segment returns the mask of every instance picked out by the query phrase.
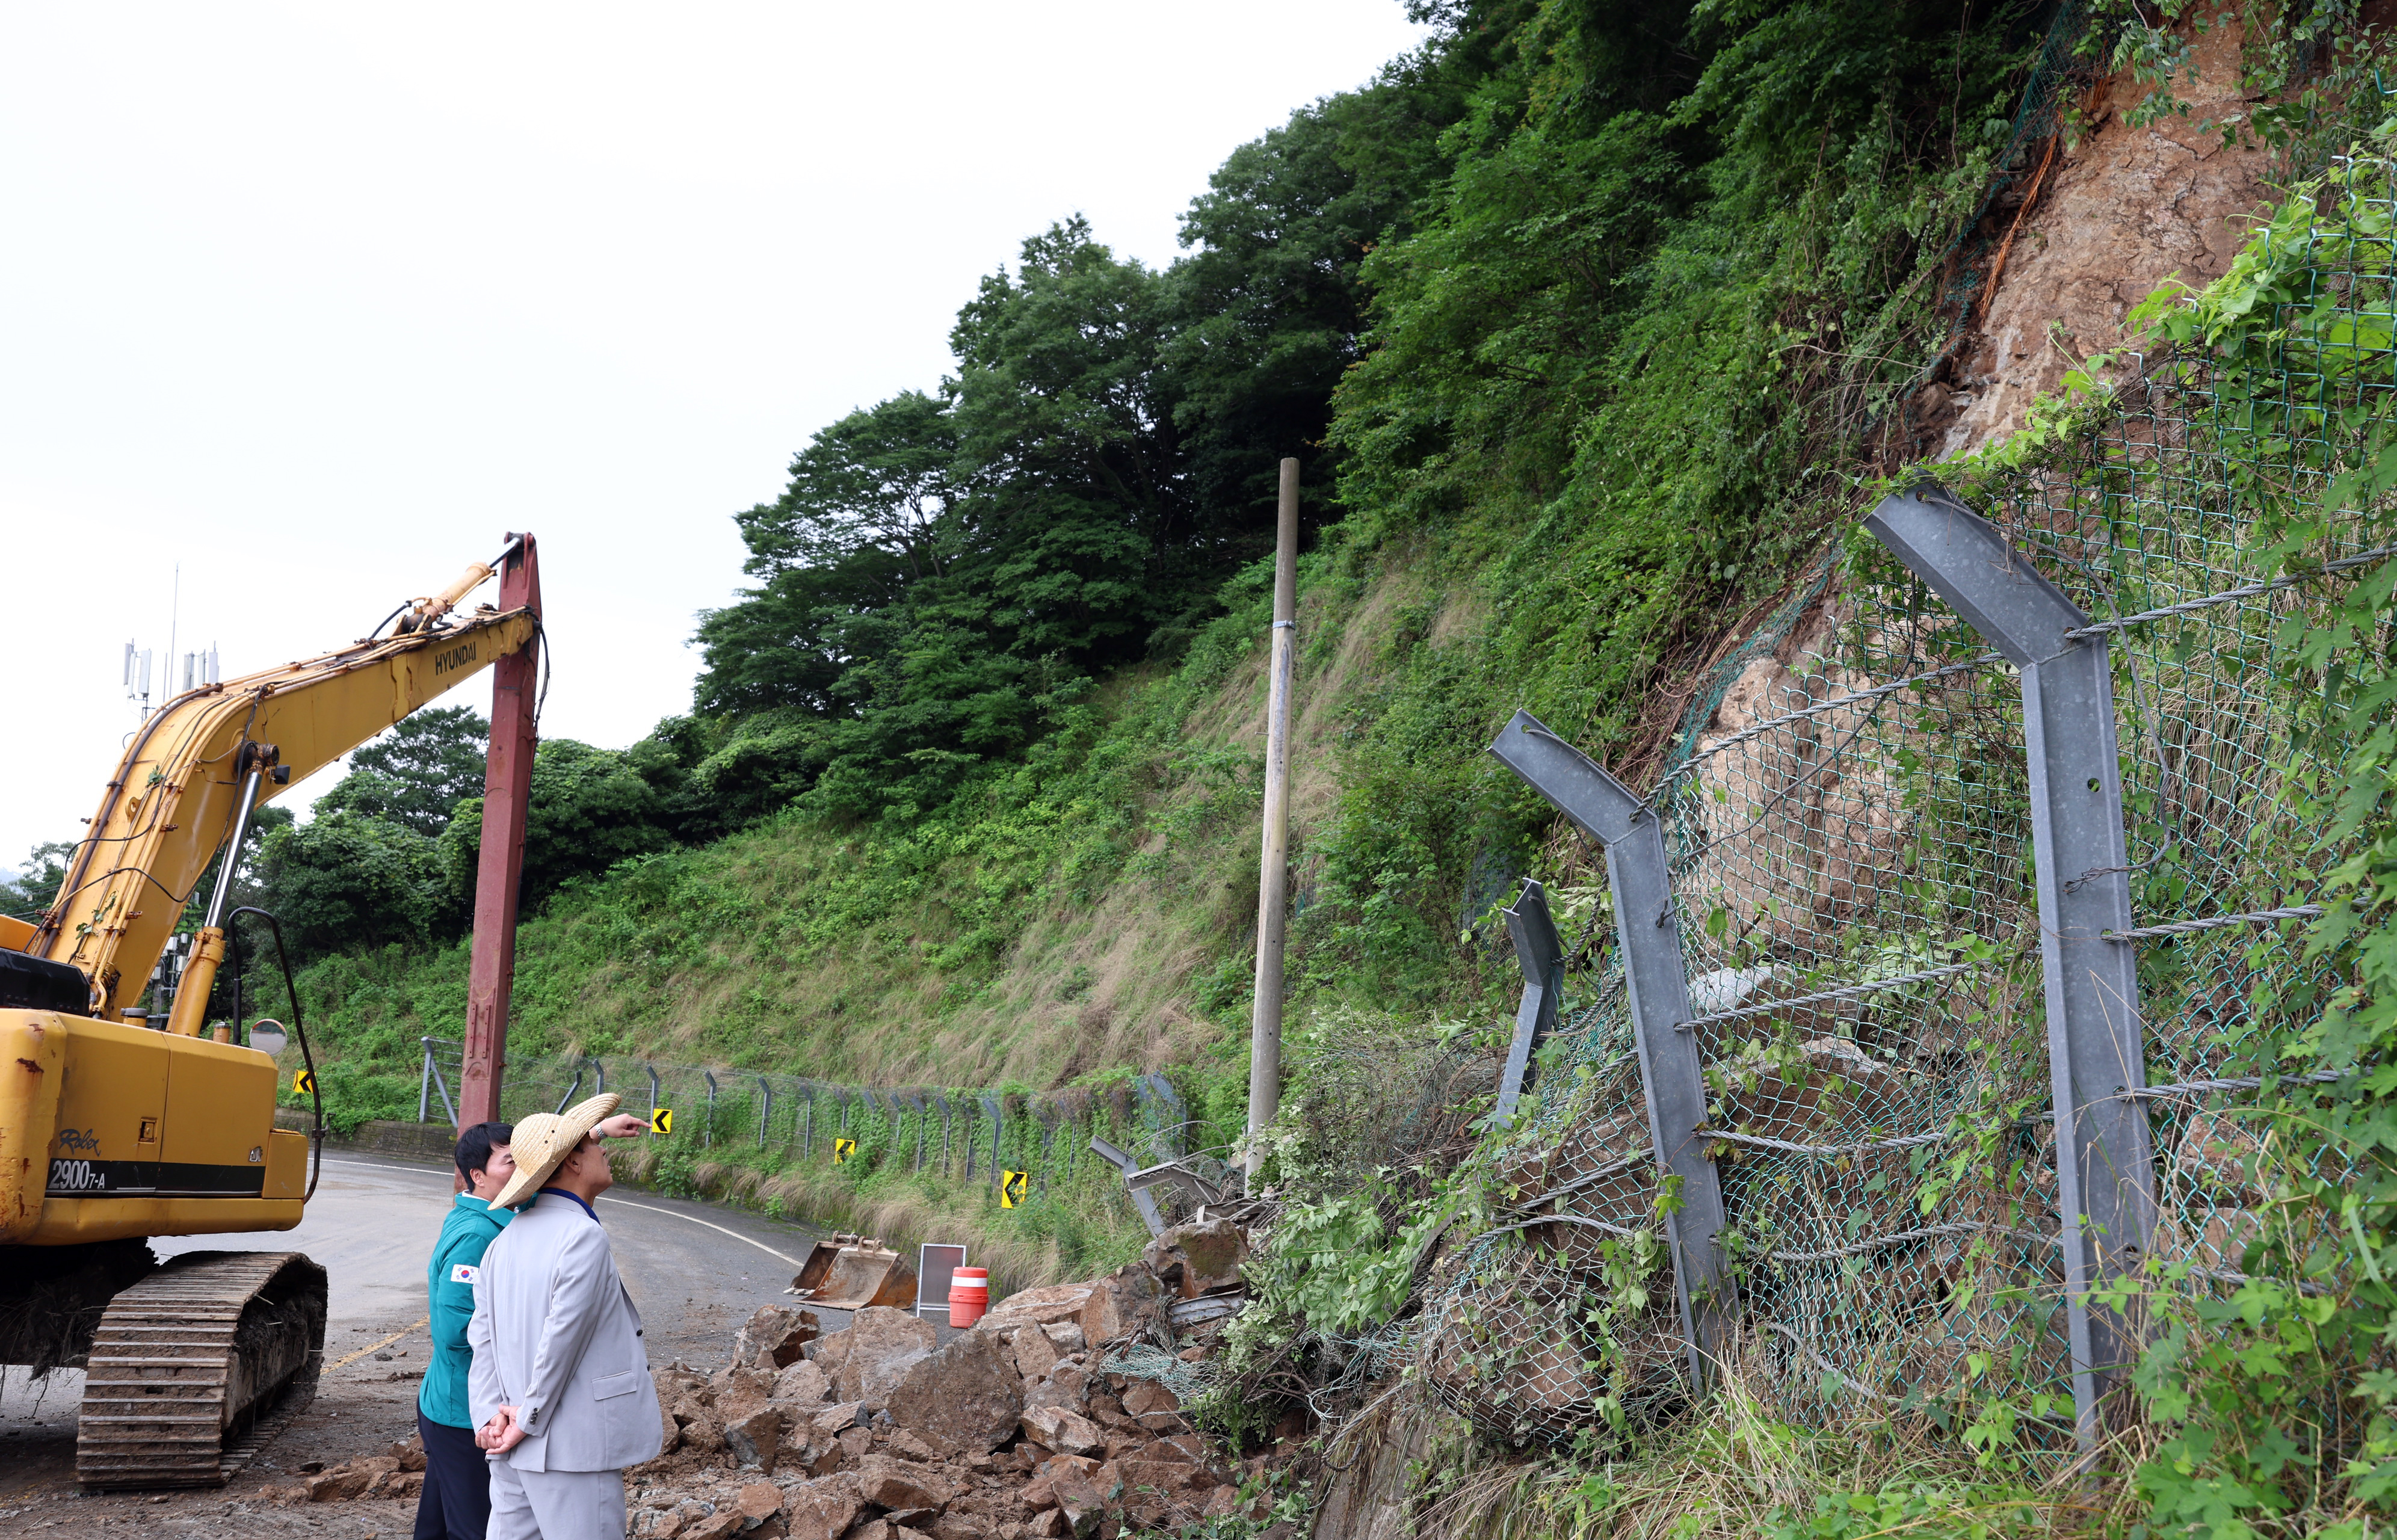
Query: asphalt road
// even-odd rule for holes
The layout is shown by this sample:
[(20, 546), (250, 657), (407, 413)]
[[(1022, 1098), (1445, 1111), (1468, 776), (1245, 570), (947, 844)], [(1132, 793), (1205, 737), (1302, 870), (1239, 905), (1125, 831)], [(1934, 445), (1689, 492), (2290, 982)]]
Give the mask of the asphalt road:
[[(602, 1195), (597, 1205), (628, 1292), (642, 1313), (653, 1364), (679, 1358), (722, 1360), (733, 1332), (760, 1304), (792, 1304), (784, 1293), (816, 1232), (746, 1213), (630, 1190)], [(329, 1279), (328, 1362), (343, 1334), (395, 1329), (395, 1317), (417, 1319), (425, 1314), (425, 1266), (450, 1199), (453, 1179), (448, 1167), (349, 1156), (327, 1156), (321, 1182), (299, 1228), (288, 1232), (188, 1238), (153, 1242), (161, 1258), (196, 1250), (299, 1250), (327, 1266)], [(843, 1312), (822, 1312), (828, 1331), (847, 1322)]]
[[(30, 1384), (21, 1368), (0, 1372), (0, 1535), (114, 1517), (153, 1533), (281, 1533), (283, 1511), (252, 1512), (239, 1500), (263, 1481), (289, 1481), (301, 1463), (369, 1453), (414, 1432), (414, 1399), (424, 1361), (427, 1259), (452, 1194), (449, 1168), (392, 1158), (330, 1155), (301, 1225), (292, 1231), (160, 1239), (152, 1246), (162, 1258), (195, 1250), (301, 1250), (327, 1266), (330, 1279), (325, 1373), (317, 1401), (226, 1491), (178, 1495), (161, 1507), (141, 1496), (82, 1498), (73, 1493), (73, 1445), (83, 1375), (67, 1370)], [(795, 1303), (784, 1292), (817, 1232), (746, 1212), (629, 1190), (602, 1196), (597, 1206), (628, 1292), (642, 1313), (651, 1365), (661, 1368), (678, 1358), (707, 1371), (725, 1362), (736, 1329), (761, 1305)], [(318, 1508), (296, 1533), (348, 1533), (348, 1519), (391, 1534), (391, 1516), (368, 1514), (370, 1503), (338, 1516)], [(819, 1310), (827, 1332), (848, 1325), (848, 1312)]]

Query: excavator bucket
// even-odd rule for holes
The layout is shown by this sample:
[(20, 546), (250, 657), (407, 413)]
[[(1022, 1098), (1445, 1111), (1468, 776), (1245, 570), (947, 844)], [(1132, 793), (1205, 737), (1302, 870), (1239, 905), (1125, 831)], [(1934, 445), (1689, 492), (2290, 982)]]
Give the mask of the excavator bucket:
[(818, 1241), (793, 1282), (792, 1291), (811, 1306), (852, 1311), (873, 1306), (911, 1309), (916, 1303), (917, 1275), (897, 1252), (881, 1246), (875, 1239), (838, 1234), (827, 1240)]

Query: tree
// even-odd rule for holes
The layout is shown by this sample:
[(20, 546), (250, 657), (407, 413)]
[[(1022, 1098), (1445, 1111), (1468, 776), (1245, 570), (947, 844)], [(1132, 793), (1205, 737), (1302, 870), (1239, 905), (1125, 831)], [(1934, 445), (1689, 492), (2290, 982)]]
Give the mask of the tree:
[(961, 367), (951, 384), (963, 492), (952, 528), (952, 572), (961, 579), (944, 596), (957, 618), (986, 631), (1002, 649), (1026, 658), (1052, 655), (1081, 668), (1138, 657), (1156, 622), (1174, 611), (1211, 564), (1188, 560), (1194, 528), (1169, 377), (1157, 366), (1172, 324), (1171, 287), (1136, 261), (1118, 261), (1079, 214), (1023, 243), (1017, 275), (992, 274), (960, 313), (950, 341)]
[[(434, 840), (405, 824), (344, 809), (322, 810), (310, 823), (286, 824), (268, 831), (257, 860), (264, 908), (277, 916), (295, 967), (324, 953), (367, 949), (391, 944), (422, 944), (449, 931), (451, 907)], [(250, 929), (253, 944), (263, 932)]]
[[(569, 880), (600, 875), (620, 860), (665, 849), (675, 842), (665, 824), (666, 798), (642, 772), (635, 756), (561, 738), (541, 742), (535, 754), (519, 891), (519, 908), (531, 911)], [(483, 802), (477, 798), (461, 804), (434, 857), (439, 887), (462, 925), (472, 914), (478, 873)]]
[(743, 570), (764, 581), (734, 605), (703, 615), (699, 634), (707, 664), (695, 690), (698, 710), (719, 718), (791, 710), (822, 719), (854, 715), (876, 690), (875, 660), (891, 657), (905, 628), (902, 614), (943, 569), (944, 521), (955, 495), (956, 435), (945, 402), (906, 392), (824, 428), (793, 462), (783, 496), (736, 516), (749, 552)]
[(65, 863), (74, 854), (74, 842), (42, 842), (31, 847), (25, 864), (13, 877), (0, 881), (0, 912), (31, 920), (53, 903), (65, 878)]
[(350, 772), (317, 802), (317, 811), (346, 810), (399, 824), (429, 839), (440, 837), (459, 801), (483, 793), (490, 727), (471, 706), (429, 707), (415, 713), (353, 754)]
[(1413, 209), (1446, 169), (1438, 137), (1466, 108), (1466, 90), (1433, 57), (1401, 60), (1372, 86), (1302, 107), (1284, 126), (1234, 150), (1182, 218), (1181, 242), (1191, 253), (1174, 265), (1177, 323), (1163, 359), (1175, 377), (1176, 417), (1206, 537), (1234, 568), (1272, 549), (1279, 458), (1301, 457), (1303, 504), (1312, 524), (1327, 516), (1337, 460), (1322, 444), (1341, 375), (1359, 359), (1371, 293), (1360, 266), (1375, 244), (1412, 233)]
[(759, 505), (735, 517), (750, 552), (743, 571), (769, 578), (789, 570), (837, 568), (870, 548), (904, 566), (905, 577), (919, 581), (941, 570), (939, 521), (955, 493), (956, 438), (946, 401), (911, 391), (850, 415), (818, 433), (791, 463), (789, 487), (775, 503)]

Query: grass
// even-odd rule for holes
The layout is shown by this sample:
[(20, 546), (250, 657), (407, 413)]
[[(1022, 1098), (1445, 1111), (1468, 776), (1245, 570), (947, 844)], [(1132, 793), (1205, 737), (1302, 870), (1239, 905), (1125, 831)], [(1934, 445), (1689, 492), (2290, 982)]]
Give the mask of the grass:
[(1431, 1473), (1415, 1493), (1415, 1530), (1472, 1540), (2001, 1540), (2004, 1537), (2104, 1533), (2128, 1518), (2112, 1493), (2095, 1493), (2069, 1475), (2044, 1480), (1980, 1465), (1972, 1452), (1928, 1427), (1859, 1417), (1820, 1427), (1800, 1427), (1776, 1419), (1750, 1389), (1734, 1380), (1707, 1404), (1706, 1415), (1645, 1434), (1612, 1453), (1530, 1457), (1478, 1439), (1462, 1422), (1412, 1391), (1382, 1413), (1349, 1425), (1330, 1441), (1331, 1464), (1343, 1466), (1375, 1444), (1413, 1445)]
[[(1265, 584), (1234, 583), (1231, 607), (1177, 667), (1134, 670), (1109, 682), (1079, 726), (1018, 766), (992, 768), (960, 801), (902, 824), (840, 825), (788, 811), (716, 843), (624, 862), (600, 880), (569, 887), (521, 922), (510, 1030), (510, 1060), (565, 1053), (616, 1053), (866, 1085), (1010, 1085), (1040, 1091), (1118, 1071), (1196, 1065), (1202, 1079), (1245, 1080), (1263, 751)], [(1399, 975), (1356, 949), (1332, 904), (1313, 904), (1331, 831), (1352, 813), (1342, 786), (1343, 743), (1403, 661), (1388, 648), (1395, 616), (1436, 616), (1420, 646), (1473, 646), (1475, 605), (1440, 600), (1435, 559), (1394, 551), (1365, 561), (1308, 557), (1303, 591), (1292, 838), (1296, 892), (1290, 1011), (1382, 989)], [(316, 959), (301, 974), (312, 1037), (336, 1123), (413, 1115), (421, 1037), (458, 1037), (465, 1008), (469, 949), (463, 941), (427, 952), (392, 948)], [(1451, 947), (1450, 983), (1495, 1019), (1509, 1009), (1513, 974), (1477, 947)]]
[(963, 1243), (971, 1264), (991, 1268), (994, 1304), (1007, 1292), (1108, 1273), (1137, 1257), (1150, 1238), (1116, 1185), (1088, 1169), (1072, 1184), (1060, 1180), (1015, 1209), (1004, 1209), (989, 1183), (886, 1169), (862, 1171), (794, 1163), (762, 1152), (734, 1150), (694, 1159), (685, 1149), (645, 1143), (618, 1164), (620, 1178), (667, 1194), (732, 1203), (829, 1231), (850, 1231), (879, 1238), (911, 1258), (923, 1242)]

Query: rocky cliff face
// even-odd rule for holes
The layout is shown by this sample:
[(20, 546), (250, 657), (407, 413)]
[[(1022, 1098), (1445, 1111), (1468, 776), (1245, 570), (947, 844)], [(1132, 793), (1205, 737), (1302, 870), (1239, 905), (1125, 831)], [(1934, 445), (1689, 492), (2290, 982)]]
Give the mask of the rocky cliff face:
[[(2022, 428), (2030, 406), (2098, 354), (2111, 356), (2099, 377), (2120, 380), (2140, 368), (2141, 359), (2123, 354), (2125, 317), (2147, 296), (2171, 281), (2200, 288), (2223, 275), (2269, 208), (2274, 157), (2241, 131), (2256, 103), (2243, 94), (2241, 60), (2245, 33), (2235, 18), (2225, 17), (2194, 38), (2195, 78), (2177, 77), (2174, 89), (2189, 110), (2139, 127), (2128, 121), (2146, 89), (2129, 77), (2108, 78), (2075, 103), (2081, 120), (2075, 141), (2051, 141), (2017, 199), (1998, 210), (2004, 233), (1986, 287), (1967, 316), (1944, 379), (1924, 387), (1913, 403), (1913, 422), (1927, 432), (1934, 463), (1975, 451)], [(1767, 720), (1859, 687), (1828, 655), (1848, 612), (1835, 585), (1773, 649), (1747, 663), (1701, 732), (1701, 751)], [(1774, 793), (1795, 784), (1803, 766), (1765, 764), (1772, 747), (1761, 743), (1716, 773), (1746, 772), (1741, 802), (1780, 802)], [(1790, 817), (1817, 815), (1801, 797)]]
[[(2127, 120), (2146, 89), (2129, 78), (2109, 78), (2078, 104), (2084, 119), (2077, 144), (2056, 143), (2015, 211), (2002, 270), (1972, 319), (1935, 413), (1946, 416), (1936, 459), (1971, 451), (2022, 426), (2030, 403), (2058, 386), (2068, 368), (2122, 345), (2122, 320), (2136, 304), (2170, 279), (2199, 288), (2226, 273), (2270, 194), (2270, 154), (2241, 134), (2255, 103), (2243, 93), (2241, 57), (2245, 33), (2234, 18), (2225, 18), (2194, 39), (2197, 77), (2175, 82), (2188, 111), (2136, 127)], [(2107, 371), (2115, 378), (2137, 364), (2125, 358)]]

